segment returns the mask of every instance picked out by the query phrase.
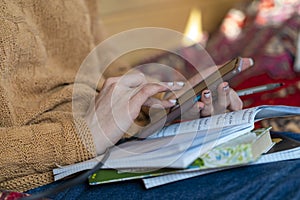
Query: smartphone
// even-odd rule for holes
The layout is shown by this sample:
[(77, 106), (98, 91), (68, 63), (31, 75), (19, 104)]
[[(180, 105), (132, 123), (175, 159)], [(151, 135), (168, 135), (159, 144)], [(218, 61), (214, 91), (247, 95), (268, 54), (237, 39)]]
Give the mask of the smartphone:
[[(206, 78), (187, 91), (177, 98), (177, 103), (173, 107), (168, 110), (170, 111), (163, 110), (160, 112), (155, 113), (155, 115), (151, 117), (151, 123), (144, 127), (135, 137), (143, 139), (147, 137), (163, 127), (166, 123), (167, 125), (176, 119), (181, 116), (181, 114), (188, 110), (194, 105), (202, 91), (208, 88), (212, 91), (214, 91), (217, 89), (218, 85), (225, 81), (228, 81), (242, 71), (243, 67), (243, 60), (240, 56), (236, 58), (229, 61), (223, 65), (217, 70), (211, 74)], [(215, 94), (211, 97), (215, 98)]]

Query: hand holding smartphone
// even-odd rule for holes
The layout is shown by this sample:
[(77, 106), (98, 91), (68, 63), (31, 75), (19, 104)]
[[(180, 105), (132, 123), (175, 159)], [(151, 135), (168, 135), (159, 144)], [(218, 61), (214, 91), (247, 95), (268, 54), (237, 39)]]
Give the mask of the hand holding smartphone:
[[(229, 81), (233, 77), (252, 66), (253, 64), (252, 59), (246, 58), (237, 57), (237, 58), (231, 60), (226, 63), (198, 83), (193, 87), (189, 89), (182, 94), (177, 98), (177, 102), (175, 106), (174, 106), (167, 112), (164, 110), (155, 114), (151, 119), (151, 123), (142, 129), (135, 137), (140, 138), (145, 138), (161, 128), (166, 124), (170, 123), (176, 119), (181, 116), (181, 114), (189, 110), (195, 103), (199, 99), (199, 95), (201, 95), (202, 91), (208, 88), (212, 91), (214, 91), (217, 89), (218, 85), (225, 81)], [(216, 95), (213, 95), (213, 98), (216, 98)]]

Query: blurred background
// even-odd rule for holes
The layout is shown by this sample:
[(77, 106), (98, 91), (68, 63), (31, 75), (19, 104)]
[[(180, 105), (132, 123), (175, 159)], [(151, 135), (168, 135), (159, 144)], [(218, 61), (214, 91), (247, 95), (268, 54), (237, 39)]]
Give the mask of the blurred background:
[[(237, 90), (270, 83), (284, 83), (282, 87), (274, 90), (242, 97), (245, 107), (250, 107), (267, 104), (272, 105), (287, 105), (300, 106), (300, 0), (294, 0), (169, 0), (149, 0), (145, 1), (137, 0), (99, 0), (101, 8), (101, 18), (105, 28), (105, 38), (133, 28), (152, 27), (160, 27), (172, 29), (182, 33), (197, 43), (201, 44), (211, 56), (216, 64), (221, 64), (238, 56), (254, 58), (255, 63), (254, 67), (230, 81), (230, 85)], [(162, 52), (148, 51), (127, 58), (133, 65), (141, 62), (140, 58), (143, 57), (146, 62), (154, 61), (174, 66), (183, 73), (190, 74), (191, 70), (189, 64), (173, 56), (169, 56)], [(300, 117), (264, 120), (259, 126), (272, 126), (273, 130), (300, 132)], [(198, 56), (199, 52), (192, 44), (181, 41), (173, 45), (177, 50), (192, 59), (197, 60), (201, 64)], [(117, 69), (112, 73), (123, 73), (124, 69)], [(148, 71), (154, 71), (149, 67)]]
[(190, 16), (195, 9), (194, 14), (200, 19), (195, 19), (196, 21), (195, 25), (204, 30), (210, 32), (215, 31), (225, 15), (235, 4), (242, 1), (240, 0), (213, 0), (209, 1), (205, 0), (149, 0), (145, 1), (137, 0), (128, 0), (124, 1), (120, 0), (100, 0), (101, 4), (100, 4), (102, 12), (102, 18), (106, 28), (108, 36), (130, 29), (135, 28), (148, 26), (169, 28), (183, 33), (187, 27)]

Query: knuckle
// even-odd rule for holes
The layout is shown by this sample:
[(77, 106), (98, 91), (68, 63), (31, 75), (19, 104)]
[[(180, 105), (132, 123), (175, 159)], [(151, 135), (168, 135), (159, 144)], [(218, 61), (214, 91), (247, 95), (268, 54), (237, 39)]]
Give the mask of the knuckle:
[(150, 96), (151, 90), (152, 89), (148, 86), (143, 86), (145, 87), (141, 88), (140, 93), (141, 95), (149, 97), (147, 96)]
[(240, 101), (235, 103), (235, 104), (232, 105), (234, 111), (235, 110), (241, 110), (243, 107), (243, 103), (240, 99)]
[(109, 86), (116, 82), (116, 78), (114, 77), (110, 77), (106, 79), (104, 85)]
[(147, 84), (143, 86), (140, 92), (143, 94), (147, 96), (151, 96), (161, 91), (163, 87), (161, 85), (157, 84)]
[(111, 83), (110, 86), (111, 89), (115, 89), (117, 87), (117, 83), (115, 82), (113, 83)]

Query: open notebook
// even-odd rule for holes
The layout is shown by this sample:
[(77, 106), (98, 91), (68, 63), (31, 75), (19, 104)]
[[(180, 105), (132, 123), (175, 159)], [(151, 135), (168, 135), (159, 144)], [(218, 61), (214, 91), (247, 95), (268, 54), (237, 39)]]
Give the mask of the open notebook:
[[(187, 167), (201, 155), (207, 152), (218, 145), (226, 142), (253, 130), (255, 122), (267, 118), (280, 117), (294, 115), (300, 115), (300, 108), (287, 106), (260, 106), (242, 110), (184, 122), (170, 125), (155, 133), (146, 139), (126, 142), (111, 149), (110, 154), (103, 167), (109, 169), (148, 168), (179, 168), (183, 169)], [(102, 156), (100, 157), (73, 165), (63, 166), (53, 170), (55, 181), (81, 171), (91, 169), (101, 160)]]

